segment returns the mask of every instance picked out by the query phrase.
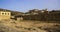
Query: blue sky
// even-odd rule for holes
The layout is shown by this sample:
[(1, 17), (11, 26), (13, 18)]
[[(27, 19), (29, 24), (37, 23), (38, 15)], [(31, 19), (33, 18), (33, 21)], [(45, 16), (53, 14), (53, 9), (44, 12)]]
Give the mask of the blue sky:
[(12, 10), (16, 11), (25, 12), (31, 9), (43, 9), (47, 8), (49, 10), (59, 10), (60, 8), (60, 0), (0, 0), (0, 8), (2, 8)]

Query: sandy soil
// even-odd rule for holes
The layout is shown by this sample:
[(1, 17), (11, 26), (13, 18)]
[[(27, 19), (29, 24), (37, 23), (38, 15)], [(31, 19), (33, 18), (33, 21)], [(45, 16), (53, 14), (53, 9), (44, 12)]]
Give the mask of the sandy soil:
[[(52, 32), (53, 31), (54, 32), (54, 29), (57, 29), (60, 30), (60, 24), (59, 23), (47, 23), (47, 22), (41, 22), (41, 21), (15, 21), (15, 20), (2, 20), (2, 21), (0, 21), (0, 25), (3, 25), (10, 28), (8, 32), (14, 32), (15, 31), (15, 32)], [(59, 26), (59, 27), (58, 26)], [(7, 29), (8, 29), (8, 28)], [(59, 28), (59, 29), (58, 28)], [(12, 30), (12, 31), (11, 31)], [(51, 30), (51, 31), (50, 31)]]

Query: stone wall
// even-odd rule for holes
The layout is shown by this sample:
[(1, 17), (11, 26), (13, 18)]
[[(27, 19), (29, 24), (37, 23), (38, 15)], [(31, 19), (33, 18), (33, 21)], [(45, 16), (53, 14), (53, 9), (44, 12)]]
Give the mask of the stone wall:
[(10, 19), (11, 15), (11, 12), (8, 12), (0, 11), (0, 20), (6, 19)]

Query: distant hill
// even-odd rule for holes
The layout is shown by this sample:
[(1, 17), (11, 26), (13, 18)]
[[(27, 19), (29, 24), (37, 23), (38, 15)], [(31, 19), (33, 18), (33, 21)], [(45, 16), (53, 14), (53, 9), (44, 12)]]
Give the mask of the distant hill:
[[(36, 15), (27, 15), (23, 17), (25, 21), (26, 20), (33, 20), (44, 21), (60, 21), (60, 10), (53, 10), (51, 11), (47, 11), (50, 13), (45, 12), (41, 13), (39, 13)], [(43, 11), (43, 10), (42, 9), (42, 11)]]

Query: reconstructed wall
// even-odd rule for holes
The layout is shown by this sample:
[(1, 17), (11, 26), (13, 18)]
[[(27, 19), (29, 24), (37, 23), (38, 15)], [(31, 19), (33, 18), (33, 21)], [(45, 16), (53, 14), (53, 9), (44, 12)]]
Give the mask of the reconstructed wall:
[(11, 15), (11, 12), (6, 12), (0, 11), (0, 20), (9, 19), (10, 19)]

